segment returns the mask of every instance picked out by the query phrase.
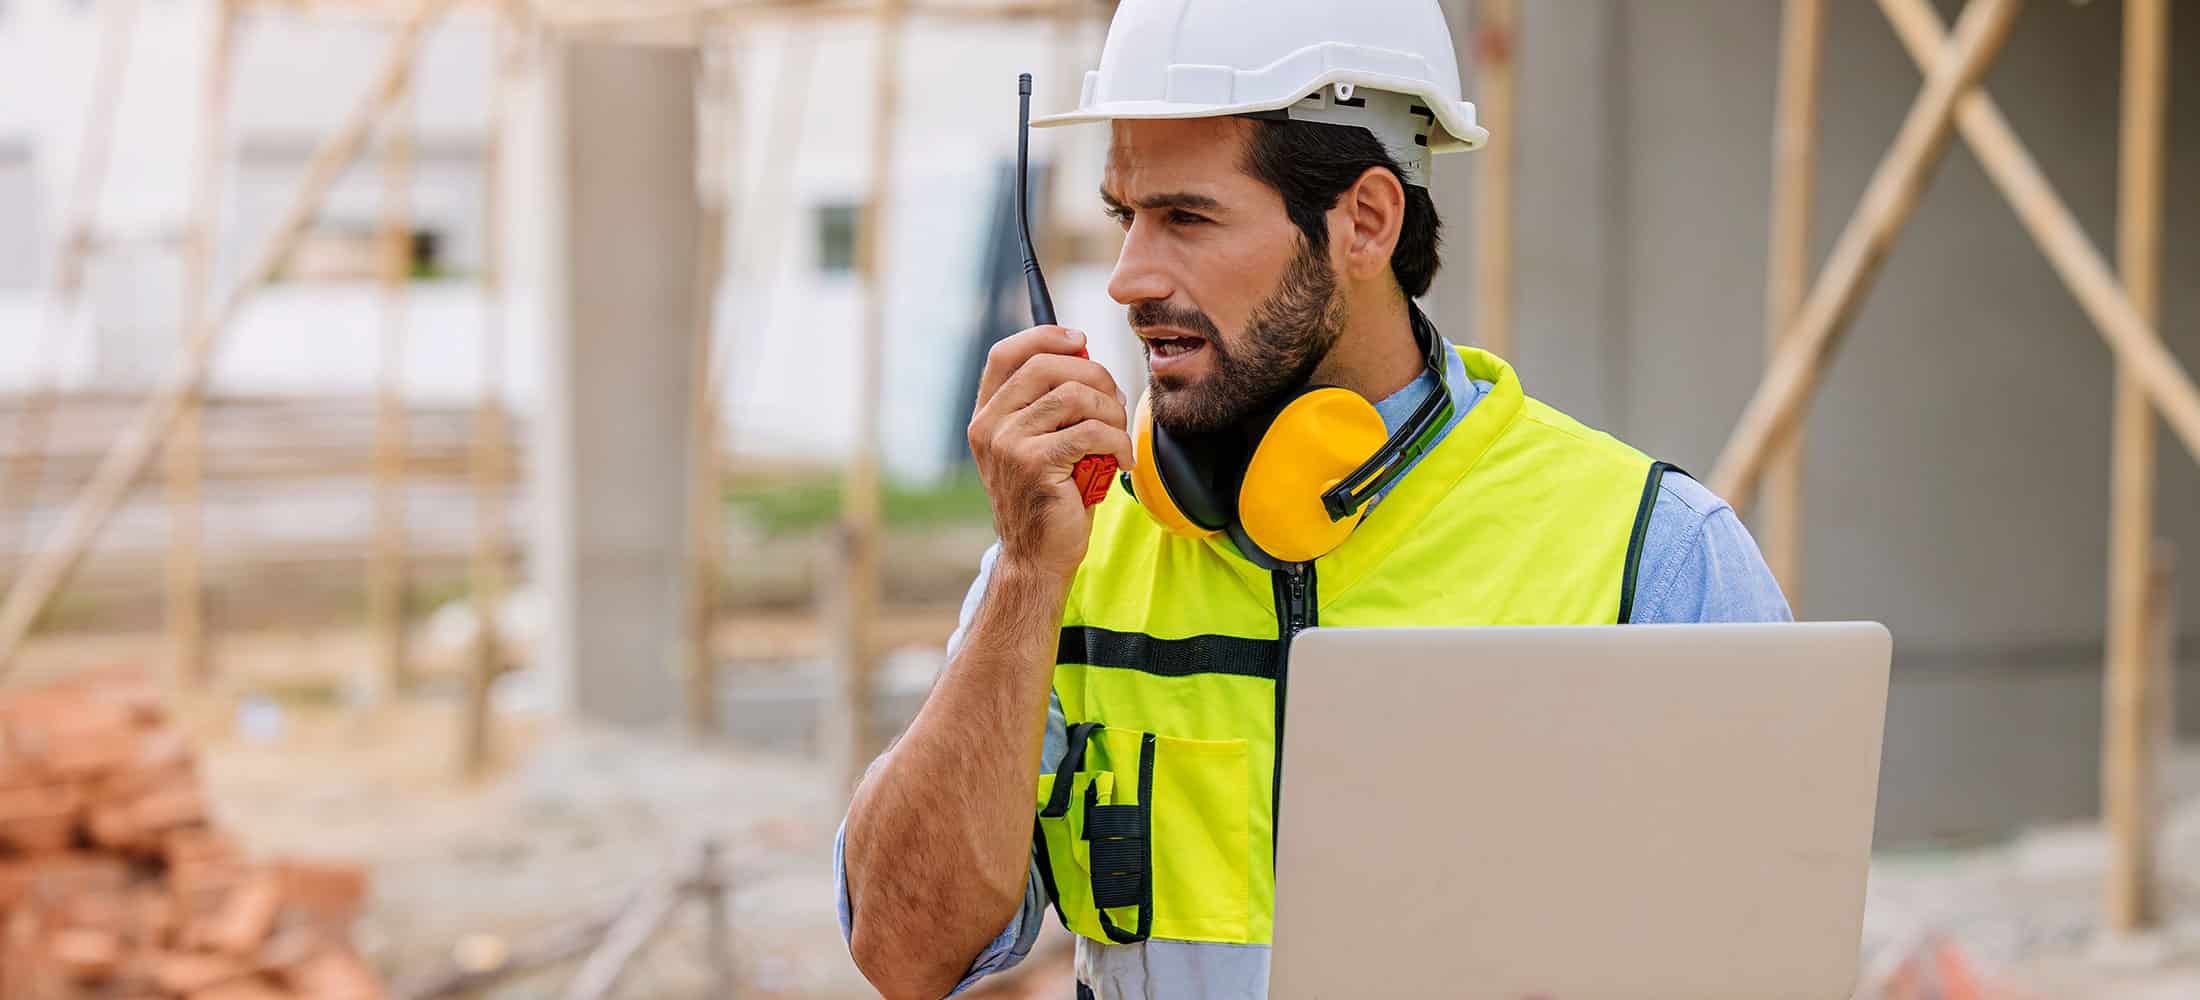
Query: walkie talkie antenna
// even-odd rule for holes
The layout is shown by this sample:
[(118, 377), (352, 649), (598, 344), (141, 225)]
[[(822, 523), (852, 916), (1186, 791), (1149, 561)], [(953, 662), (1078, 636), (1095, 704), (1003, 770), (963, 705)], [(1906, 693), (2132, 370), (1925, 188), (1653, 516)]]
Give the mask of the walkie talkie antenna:
[[(1027, 184), (1029, 169), (1028, 143), (1030, 127), (1031, 74), (1019, 74), (1019, 131), (1017, 149), (1017, 169), (1014, 185), (1018, 234), (1023, 256), (1023, 265), (1034, 326), (1056, 325), (1055, 312), (1037, 260), (1030, 229)], [(1073, 467), (1073, 478), (1088, 508), (1104, 500), (1118, 471), (1118, 461), (1111, 455), (1086, 455)], [(1089, 357), (1088, 352), (1081, 347), (1076, 352), (1079, 357)]]
[(1055, 313), (1036, 256), (1030, 228), (1027, 187), (1029, 168), (1030, 101), (1032, 90), (1032, 75), (1026, 72), (1019, 75), (1019, 128), (1015, 190), (1017, 224), (1028, 295), (1035, 325), (1052, 325), (1056, 323)]

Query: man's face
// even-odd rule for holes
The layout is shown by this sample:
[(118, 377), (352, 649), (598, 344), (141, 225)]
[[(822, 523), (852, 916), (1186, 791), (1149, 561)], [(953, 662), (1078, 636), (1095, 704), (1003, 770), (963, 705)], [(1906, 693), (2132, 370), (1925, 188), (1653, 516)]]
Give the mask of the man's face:
[(1311, 249), (1287, 216), (1281, 194), (1243, 170), (1243, 151), (1252, 123), (1234, 119), (1115, 121), (1101, 197), (1126, 231), (1125, 244), (1108, 286), (1111, 296), (1129, 308), (1129, 323), (1141, 339), (1150, 366), (1149, 393), (1155, 422), (1175, 431), (1213, 431), (1235, 424), (1251, 412), (1307, 380), (1343, 330), (1344, 304), (1331, 261)]

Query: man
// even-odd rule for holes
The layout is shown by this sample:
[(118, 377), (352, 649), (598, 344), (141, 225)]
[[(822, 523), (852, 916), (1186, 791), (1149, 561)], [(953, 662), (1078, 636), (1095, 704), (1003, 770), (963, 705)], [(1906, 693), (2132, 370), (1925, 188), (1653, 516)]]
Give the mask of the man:
[[(1265, 997), (1282, 716), (1291, 635), (1304, 626), (1784, 621), (1789, 610), (1734, 512), (1695, 482), (1527, 397), (1504, 361), (1444, 343), (1414, 306), (1438, 271), (1438, 218), (1426, 189), (1429, 152), (1480, 144), (1436, 0), (1123, 0), (1079, 111), (1056, 121), (1109, 121), (1113, 131), (1101, 197), (1126, 234), (1109, 288), (1144, 344), (1151, 371), (1145, 403), (1135, 415), (1104, 368), (1077, 356), (1084, 335), (1058, 326), (1025, 329), (991, 351), (968, 434), (1000, 534), (968, 596), (946, 666), (917, 718), (860, 783), (836, 848), (843, 924), (857, 965), (887, 997), (940, 997), (1021, 960), (1051, 905), (1077, 935), (1079, 997)], [(1087, 510), (1070, 472), (1085, 454), (1114, 454), (1138, 484)], [(1293, 486), (1337, 445), (1348, 470), (1379, 441), (1366, 469)], [(1352, 407), (1371, 410), (1380, 427), (1350, 429)], [(1313, 419), (1292, 409), (1319, 395)]]

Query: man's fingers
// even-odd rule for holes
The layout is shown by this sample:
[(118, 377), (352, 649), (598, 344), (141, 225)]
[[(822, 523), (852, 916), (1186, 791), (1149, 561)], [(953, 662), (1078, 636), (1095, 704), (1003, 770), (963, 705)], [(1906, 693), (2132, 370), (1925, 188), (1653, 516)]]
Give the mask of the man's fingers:
[(1002, 427), (1009, 432), (1032, 437), (1042, 436), (1090, 419), (1095, 419), (1119, 428), (1126, 427), (1128, 416), (1123, 404), (1112, 395), (1106, 394), (1085, 382), (1062, 382), (1014, 414)]
[(1120, 427), (1098, 419), (1088, 419), (1069, 427), (1042, 436), (1035, 440), (1044, 448), (1050, 464), (1067, 469), (1087, 455), (1114, 455), (1122, 467), (1129, 468), (1135, 459), (1131, 437)]
[(976, 402), (977, 408), (983, 409), (1000, 387), (1033, 357), (1042, 354), (1074, 355), (1085, 347), (1086, 339), (1082, 332), (1054, 325), (1027, 328), (998, 342), (989, 351)]
[(1063, 355), (1041, 354), (1030, 358), (1000, 386), (990, 398), (979, 406), (977, 420), (997, 420), (1025, 409), (1062, 385), (1083, 384), (1121, 405), (1121, 397), (1115, 382), (1104, 366), (1088, 360)]

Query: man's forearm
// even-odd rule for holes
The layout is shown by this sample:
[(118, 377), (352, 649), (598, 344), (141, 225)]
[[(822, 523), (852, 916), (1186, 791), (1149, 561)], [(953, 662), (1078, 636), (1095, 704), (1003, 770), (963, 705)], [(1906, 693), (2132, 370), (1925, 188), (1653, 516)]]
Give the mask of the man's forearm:
[(983, 601), (959, 648), (905, 734), (858, 788), (847, 821), (844, 856), (853, 913), (851, 948), (860, 969), (886, 995), (940, 995), (961, 979), (975, 957), (1021, 906), (1028, 870), (1034, 787), (1066, 582), (1043, 573), (1033, 574), (1005, 559), (995, 566)]

